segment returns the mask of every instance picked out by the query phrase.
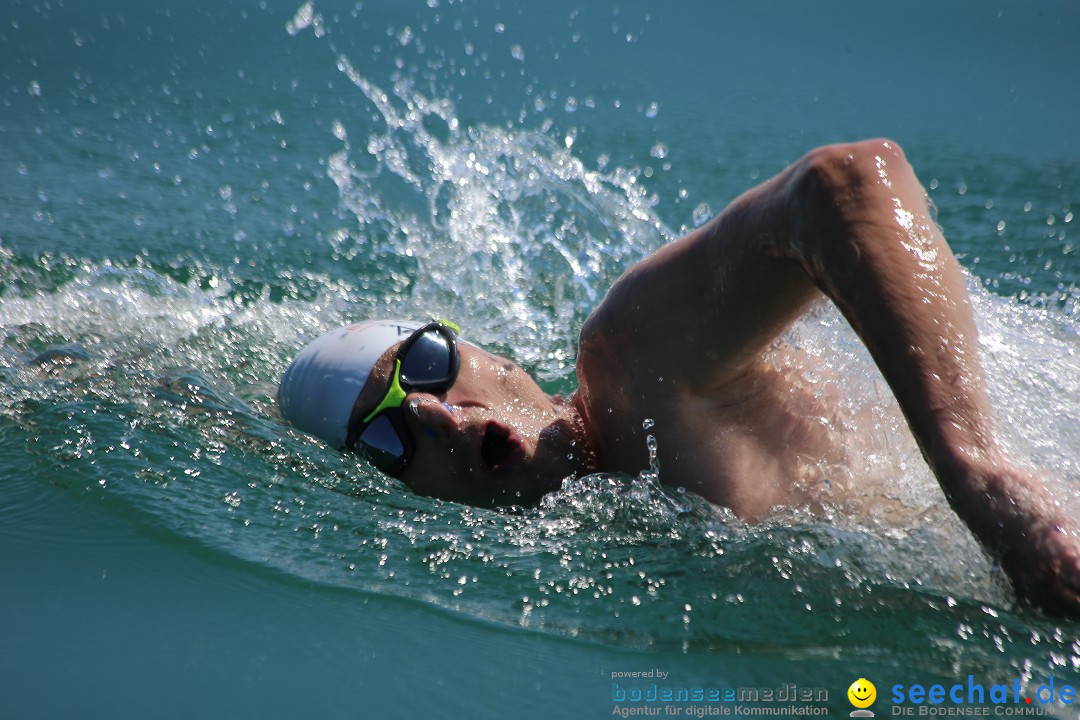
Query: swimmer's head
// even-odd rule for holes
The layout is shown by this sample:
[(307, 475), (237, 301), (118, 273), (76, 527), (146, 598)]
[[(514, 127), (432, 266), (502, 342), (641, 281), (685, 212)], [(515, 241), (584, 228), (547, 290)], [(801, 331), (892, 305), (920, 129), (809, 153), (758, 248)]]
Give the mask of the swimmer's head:
[(407, 338), (425, 323), (402, 320), (378, 320), (352, 324), (328, 332), (305, 347), (292, 362), (281, 379), (277, 395), (278, 403), (283, 417), (298, 429), (321, 439), (338, 450), (345, 449), (351, 415), (356, 401), (378, 359), (391, 347)]
[[(327, 333), (302, 350), (283, 376), (277, 397), (283, 417), (299, 429), (322, 439), (335, 449), (353, 449), (419, 494), (477, 505), (531, 503), (560, 486), (562, 479), (592, 467), (592, 453), (582, 433), (574, 405), (558, 396), (549, 397), (525, 371), (509, 360), (457, 340), (457, 328), (445, 322), (429, 324), (403, 321), (377, 321), (353, 325)], [(439, 336), (443, 337), (450, 352), (436, 352)], [(438, 365), (449, 355), (454, 359), (449, 366)], [(423, 362), (410, 368), (410, 357)]]

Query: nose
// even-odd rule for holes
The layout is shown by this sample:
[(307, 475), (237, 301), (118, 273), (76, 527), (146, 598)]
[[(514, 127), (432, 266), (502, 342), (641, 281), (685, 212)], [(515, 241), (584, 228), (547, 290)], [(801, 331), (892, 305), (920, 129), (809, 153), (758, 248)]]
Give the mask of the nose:
[(414, 393), (407, 397), (405, 404), (407, 409), (406, 416), (409, 420), (419, 425), (419, 429), (425, 434), (431, 434), (447, 436), (458, 431), (460, 427), (460, 422), (453, 408), (437, 399), (432, 395), (424, 393)]

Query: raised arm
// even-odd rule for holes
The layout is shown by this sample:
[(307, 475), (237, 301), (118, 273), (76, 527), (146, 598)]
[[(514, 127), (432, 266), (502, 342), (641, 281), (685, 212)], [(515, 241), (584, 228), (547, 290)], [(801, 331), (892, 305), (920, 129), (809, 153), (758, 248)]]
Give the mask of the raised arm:
[(769, 181), (740, 196), (712, 222), (632, 268), (615, 285), (582, 334), (602, 328), (611, 341), (656, 337), (658, 328), (685, 349), (674, 358), (667, 343), (636, 343), (643, 353), (664, 353), (663, 358), (640, 357), (642, 363), (655, 362), (690, 382), (720, 390), (738, 385), (739, 378), (761, 358), (763, 350), (823, 292), (835, 303), (864, 342), (893, 391), (924, 454), (953, 508), (988, 550), (1000, 559), (1020, 594), (1048, 608), (1080, 612), (1080, 552), (1072, 522), (1052, 504), (1041, 481), (1006, 461), (995, 440), (993, 422), (976, 348), (976, 331), (961, 271), (930, 214), (925, 193), (898, 145), (877, 140), (817, 149)]
[(829, 148), (809, 155), (788, 192), (791, 254), (802, 262), (815, 283), (833, 300), (865, 343), (896, 396), (918, 442), (952, 507), (986, 548), (1000, 560), (1020, 595), (1048, 609), (1080, 614), (1080, 553), (1074, 522), (1058, 508), (1039, 479), (1009, 462), (996, 442), (994, 425), (977, 352), (976, 330), (961, 272), (928, 208), (925, 192), (899, 148), (892, 143), (876, 141), (847, 147)]

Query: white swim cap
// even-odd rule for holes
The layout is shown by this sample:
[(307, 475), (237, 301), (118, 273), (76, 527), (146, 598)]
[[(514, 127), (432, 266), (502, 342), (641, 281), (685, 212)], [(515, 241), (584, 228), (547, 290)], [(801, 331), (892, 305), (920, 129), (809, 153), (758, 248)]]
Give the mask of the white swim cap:
[(285, 419), (299, 429), (325, 441), (336, 449), (345, 449), (349, 421), (356, 400), (363, 388), (377, 360), (392, 346), (405, 340), (425, 323), (401, 320), (379, 320), (353, 324), (328, 332), (305, 347), (292, 362), (281, 379), (277, 394), (278, 404)]

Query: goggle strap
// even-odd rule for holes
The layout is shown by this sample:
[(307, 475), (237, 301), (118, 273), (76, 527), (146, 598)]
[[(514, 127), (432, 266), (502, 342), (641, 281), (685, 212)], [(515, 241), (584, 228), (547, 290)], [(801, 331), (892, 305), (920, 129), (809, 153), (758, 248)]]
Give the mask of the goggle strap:
[(400, 407), (406, 398), (406, 394), (400, 384), (400, 375), (401, 359), (395, 359), (395, 365), (391, 385), (386, 395), (380, 404), (368, 415), (362, 420), (365, 424), (370, 423), (374, 417), (387, 408)]
[(460, 327), (455, 323), (451, 321), (447, 320), (443, 318), (437, 318), (436, 321), (442, 325), (449, 328), (453, 331), (455, 335), (460, 335), (461, 331)]

